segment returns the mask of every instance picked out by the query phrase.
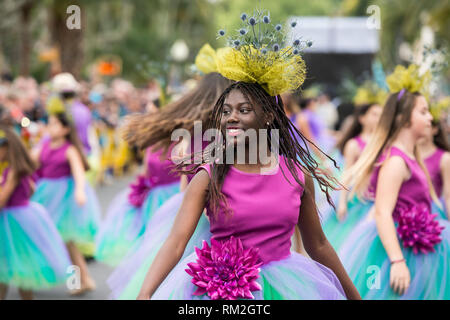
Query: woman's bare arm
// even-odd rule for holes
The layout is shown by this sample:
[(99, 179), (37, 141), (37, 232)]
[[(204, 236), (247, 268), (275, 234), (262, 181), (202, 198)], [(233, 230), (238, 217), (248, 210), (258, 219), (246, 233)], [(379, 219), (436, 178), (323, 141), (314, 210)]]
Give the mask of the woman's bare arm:
[(182, 257), (187, 244), (195, 230), (204, 208), (206, 200), (206, 194), (209, 182), (209, 174), (204, 170), (200, 170), (194, 177), (187, 188), (180, 208), (178, 212), (172, 228), (168, 237), (159, 251), (147, 273), (139, 294), (138, 299), (149, 299)]
[(361, 298), (356, 288), (347, 274), (333, 247), (331, 246), (323, 232), (315, 204), (314, 188), (314, 184), (311, 177), (305, 177), (305, 185), (306, 189), (302, 197), (298, 224), (305, 249), (311, 258), (329, 268), (335, 273), (341, 284), (348, 299), (361, 299)]
[(403, 255), (400, 244), (397, 237), (397, 234), (392, 215), (398, 198), (399, 191), (404, 180), (406, 180), (408, 175), (410, 174), (403, 159), (396, 156), (385, 161), (380, 169), (378, 177), (375, 204), (375, 219), (380, 239), (391, 261), (395, 260), (402, 259)]
[(75, 183), (75, 198), (77, 202), (81, 207), (86, 203), (85, 187), (86, 180), (85, 175), (85, 171), (82, 160), (81, 156), (78, 151), (74, 146), (69, 146), (66, 152), (66, 156), (69, 162), (71, 170), (71, 173), (74, 179)]
[[(398, 239), (396, 229), (392, 215), (397, 202), (400, 189), (404, 181), (408, 179), (411, 174), (405, 162), (401, 157), (393, 156), (384, 162), (380, 170), (377, 183), (377, 187), (375, 201), (375, 219), (379, 237), (385, 249), (390, 261), (396, 261), (404, 259), (403, 253)], [(399, 262), (391, 265), (390, 274), (390, 285), (394, 291), (401, 295), (406, 291), (410, 283), (410, 273), (405, 262)]]

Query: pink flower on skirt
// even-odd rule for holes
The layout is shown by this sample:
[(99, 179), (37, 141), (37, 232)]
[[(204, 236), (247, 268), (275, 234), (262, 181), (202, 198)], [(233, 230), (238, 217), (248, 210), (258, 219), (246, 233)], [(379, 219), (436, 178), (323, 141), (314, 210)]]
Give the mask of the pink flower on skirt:
[(189, 269), (184, 270), (193, 277), (192, 282), (198, 287), (193, 294), (198, 296), (206, 294), (213, 300), (223, 299), (226, 300), (235, 300), (239, 298), (253, 299), (252, 291), (261, 290), (261, 286), (256, 281), (259, 275), (260, 269), (262, 262), (258, 262), (258, 250), (254, 248), (244, 249), (241, 240), (237, 238), (231, 237), (228, 241), (221, 242), (211, 239), (211, 248), (205, 240), (202, 249), (195, 248), (198, 257), (197, 261), (188, 264)]
[(426, 206), (414, 206), (409, 208), (402, 208), (396, 212), (396, 221), (398, 222), (397, 231), (399, 236), (403, 243), (403, 247), (412, 247), (414, 254), (422, 253), (435, 252), (434, 246), (442, 241), (440, 235), (444, 227), (440, 226), (437, 220), (435, 220), (436, 214), (430, 214)]
[(145, 200), (149, 191), (151, 190), (153, 184), (149, 178), (143, 175), (139, 175), (136, 181), (130, 185), (131, 192), (128, 195), (128, 197), (129, 203), (136, 207), (141, 207)]

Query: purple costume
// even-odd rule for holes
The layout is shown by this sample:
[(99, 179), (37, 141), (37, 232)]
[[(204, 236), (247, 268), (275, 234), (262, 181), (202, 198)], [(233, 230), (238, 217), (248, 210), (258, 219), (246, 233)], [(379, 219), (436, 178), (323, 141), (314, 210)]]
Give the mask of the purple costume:
[[(258, 259), (262, 264), (257, 281), (262, 290), (251, 292), (256, 299), (345, 299), (342, 287), (333, 272), (328, 268), (315, 261), (295, 252), (291, 252), (291, 236), (298, 221), (303, 189), (294, 179), (288, 169), (283, 157), (279, 157), (280, 165), (268, 174), (250, 173), (243, 172), (231, 166), (226, 176), (221, 190), (227, 200), (228, 206), (233, 212), (231, 216), (226, 216), (223, 208), (218, 211), (216, 217), (207, 203), (207, 213), (210, 219), (212, 238), (220, 242), (226, 241), (233, 237), (241, 240), (244, 249), (258, 249)], [(185, 270), (188, 264), (196, 260), (197, 256), (195, 252), (189, 255), (175, 267), (153, 295), (152, 299), (210, 299), (207, 295), (197, 296), (193, 294), (197, 287), (191, 282), (192, 278)], [(206, 170), (210, 175), (210, 165), (206, 165), (200, 168)], [(303, 173), (298, 169), (299, 180), (304, 181)]]
[(77, 100), (72, 103), (71, 108), (71, 113), (73, 117), (77, 132), (85, 150), (84, 151), (88, 154), (90, 153), (91, 149), (88, 139), (88, 131), (91, 124), (92, 120), (91, 112), (87, 106)]
[[(115, 198), (110, 206), (105, 220), (102, 224), (96, 240), (97, 246), (96, 255), (96, 259), (114, 266), (118, 264), (122, 259), (133, 247), (141, 244), (143, 236), (146, 231), (149, 221), (159, 207), (172, 196), (179, 192), (179, 176), (175, 173), (171, 172), (175, 164), (166, 157), (161, 160), (162, 151), (154, 152), (147, 148), (146, 155), (146, 175), (139, 175), (134, 183)], [(170, 154), (172, 147), (167, 153)]]
[[(390, 286), (390, 260), (382, 243), (373, 217), (363, 220), (353, 231), (346, 240), (339, 251), (341, 259), (350, 277), (353, 281), (363, 299), (411, 299), (415, 300), (434, 299), (450, 299), (450, 224), (431, 215), (431, 199), (426, 177), (416, 160), (411, 158), (398, 148), (392, 146), (388, 151), (384, 152), (377, 163), (381, 163), (385, 158), (395, 156), (403, 159), (411, 174), (410, 178), (402, 183), (394, 210), (392, 214), (402, 252), (411, 275), (411, 283), (406, 292), (401, 296), (394, 292)], [(374, 196), (377, 189), (378, 175), (381, 167), (377, 166), (374, 171), (369, 187), (370, 193)], [(373, 271), (377, 271), (377, 278), (375, 283), (373, 275)], [(372, 210), (373, 206), (367, 206), (367, 212)]]
[[(34, 182), (31, 176), (26, 176), (21, 179), (10, 196), (5, 206), (0, 209), (0, 282), (9, 285), (28, 290), (41, 289), (52, 287), (64, 283), (67, 277), (67, 269), (71, 264), (67, 251), (59, 234), (47, 212), (41, 205), (29, 201), (32, 191), (31, 186)], [(7, 178), (10, 173), (10, 169), (6, 168), (3, 173), (0, 188), (5, 184)]]
[(43, 141), (39, 160), (41, 165), (38, 171), (39, 178), (35, 193), (31, 199), (41, 204), (46, 208), (65, 242), (71, 241), (82, 244), (92, 244), (97, 231), (100, 215), (100, 207), (95, 193), (91, 186), (85, 181), (84, 190), (86, 198), (86, 202), (83, 206), (79, 206), (75, 199), (76, 185), (67, 156), (67, 151), (71, 144), (67, 142), (56, 148), (51, 148), (51, 140)]

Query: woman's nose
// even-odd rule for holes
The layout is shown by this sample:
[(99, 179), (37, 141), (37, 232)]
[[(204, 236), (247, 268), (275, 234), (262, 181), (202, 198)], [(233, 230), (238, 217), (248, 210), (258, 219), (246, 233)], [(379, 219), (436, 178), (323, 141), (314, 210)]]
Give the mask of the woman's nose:
[(232, 110), (230, 113), (229, 118), (228, 116), (227, 122), (232, 123), (237, 122), (239, 121), (238, 112), (236, 110)]

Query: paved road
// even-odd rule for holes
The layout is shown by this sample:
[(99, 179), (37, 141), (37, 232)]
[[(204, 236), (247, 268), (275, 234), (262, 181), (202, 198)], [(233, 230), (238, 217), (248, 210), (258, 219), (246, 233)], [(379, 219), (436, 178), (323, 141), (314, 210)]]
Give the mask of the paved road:
[[(72, 300), (101, 300), (108, 299), (109, 291), (106, 280), (113, 269), (105, 264), (93, 261), (88, 264), (89, 270), (97, 285), (97, 289), (82, 296), (77, 297), (73, 297), (68, 294), (67, 288), (63, 285), (49, 290), (35, 291), (33, 296), (37, 300), (63, 300), (67, 299)], [(131, 175), (120, 178), (116, 178), (113, 184), (108, 186), (102, 186), (97, 188), (97, 193), (102, 209), (102, 213), (104, 214), (113, 197), (126, 187), (132, 180), (134, 176)], [(21, 299), (16, 288), (10, 288), (7, 297), (8, 300)]]

